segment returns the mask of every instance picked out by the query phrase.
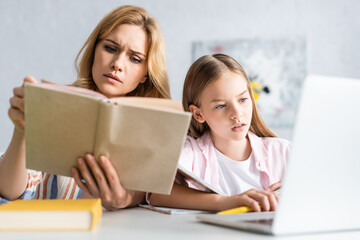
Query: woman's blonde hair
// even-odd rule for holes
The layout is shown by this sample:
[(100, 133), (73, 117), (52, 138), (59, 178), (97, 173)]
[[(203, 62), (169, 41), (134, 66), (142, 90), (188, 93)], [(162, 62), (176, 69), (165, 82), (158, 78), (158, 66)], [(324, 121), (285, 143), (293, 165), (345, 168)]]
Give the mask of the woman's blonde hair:
[(170, 93), (165, 58), (165, 46), (163, 37), (159, 26), (156, 20), (148, 15), (148, 13), (142, 8), (134, 6), (126, 5), (115, 9), (106, 15), (95, 28), (79, 52), (75, 60), (75, 65), (77, 72), (78, 80), (73, 83), (73, 85), (80, 87), (96, 90), (97, 88), (92, 76), (92, 67), (94, 59), (95, 48), (97, 44), (107, 36), (117, 27), (122, 24), (129, 24), (143, 27), (148, 37), (147, 66), (148, 71), (147, 75), (148, 79), (143, 84), (139, 84), (135, 90), (127, 94), (129, 96), (137, 96), (163, 98), (170, 98)]
[[(188, 72), (185, 79), (183, 91), (183, 101), (182, 101), (185, 111), (190, 111), (188, 107), (192, 104), (198, 107), (202, 107), (200, 105), (201, 98), (204, 91), (209, 84), (221, 78), (226, 72), (231, 71), (239, 74), (245, 78), (247, 86), (252, 102), (253, 108), (251, 125), (249, 130), (251, 131), (260, 137), (276, 137), (276, 135), (267, 127), (259, 113), (259, 112), (255, 103), (254, 96), (247, 76), (241, 65), (233, 58), (224, 54), (216, 54), (212, 55), (206, 55), (201, 57), (193, 63)], [(209, 126), (205, 123), (200, 123), (193, 118), (192, 119), (189, 129), (189, 133), (192, 137), (197, 138), (201, 137), (205, 132), (209, 130)]]

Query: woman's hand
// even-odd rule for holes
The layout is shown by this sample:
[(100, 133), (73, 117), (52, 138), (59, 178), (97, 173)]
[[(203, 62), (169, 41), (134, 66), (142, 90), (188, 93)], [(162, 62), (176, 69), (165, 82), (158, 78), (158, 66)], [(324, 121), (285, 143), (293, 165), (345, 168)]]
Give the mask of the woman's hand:
[[(24, 130), (24, 124), (25, 126), (24, 117), (24, 84), (22, 85), (23, 86), (13, 88), (13, 92), (14, 96), (10, 98), (10, 107), (8, 111), (8, 114), (10, 118), (14, 124), (16, 129), (20, 130), (23, 134)], [(28, 76), (24, 78), (24, 82), (35, 83), (37, 83), (36, 79), (32, 77)]]
[(275, 211), (277, 206), (278, 200), (278, 194), (271, 191), (267, 191), (255, 189), (251, 189), (241, 194), (226, 197), (222, 196), (220, 204), (221, 208), (220, 210), (226, 210), (242, 206), (248, 206), (252, 208), (255, 212), (266, 211)]
[(73, 168), (73, 176), (78, 186), (83, 190), (82, 197), (101, 198), (103, 206), (108, 210), (116, 210), (120, 208), (124, 208), (129, 206), (133, 206), (139, 203), (144, 199), (145, 193), (127, 190), (121, 184), (116, 171), (109, 159), (101, 155), (98, 163), (92, 154), (86, 154), (84, 158), (78, 158), (77, 160), (78, 168)]

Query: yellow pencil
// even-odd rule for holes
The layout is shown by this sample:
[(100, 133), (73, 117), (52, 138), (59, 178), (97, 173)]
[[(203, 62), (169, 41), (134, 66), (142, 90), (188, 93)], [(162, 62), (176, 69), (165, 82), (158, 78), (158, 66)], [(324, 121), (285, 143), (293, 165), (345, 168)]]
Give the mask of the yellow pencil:
[(240, 207), (239, 207), (223, 211), (218, 212), (217, 214), (221, 215), (226, 214), (235, 214), (242, 213), (251, 212), (254, 210), (251, 207), (247, 206), (242, 206)]

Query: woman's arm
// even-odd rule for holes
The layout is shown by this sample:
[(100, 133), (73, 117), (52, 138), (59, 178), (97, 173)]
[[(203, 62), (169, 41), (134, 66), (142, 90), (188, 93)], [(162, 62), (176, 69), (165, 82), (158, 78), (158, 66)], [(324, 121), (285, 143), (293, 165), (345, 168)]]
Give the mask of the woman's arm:
[[(232, 196), (224, 196), (213, 193), (208, 193), (189, 188), (185, 186), (174, 184), (173, 188), (170, 195), (157, 194), (153, 193), (151, 194), (150, 199), (151, 205), (177, 208), (192, 209), (212, 211), (221, 211), (242, 206), (249, 206), (256, 211), (275, 211), (277, 204), (277, 194), (269, 191), (265, 191), (254, 189), (252, 189), (244, 193)], [(259, 204), (261, 204), (261, 209), (259, 205)]]
[[(3, 158), (0, 162), (0, 195), (5, 198), (12, 200), (18, 198), (25, 191), (27, 184), (28, 179), (26, 166), (25, 155), (24, 118), (24, 88), (23, 86), (14, 88), (14, 96), (10, 100), (10, 108), (8, 112), (11, 119), (15, 126), (14, 132), (10, 143), (6, 152), (5, 153)], [(25, 77), (24, 82), (36, 83), (37, 81), (32, 77)]]

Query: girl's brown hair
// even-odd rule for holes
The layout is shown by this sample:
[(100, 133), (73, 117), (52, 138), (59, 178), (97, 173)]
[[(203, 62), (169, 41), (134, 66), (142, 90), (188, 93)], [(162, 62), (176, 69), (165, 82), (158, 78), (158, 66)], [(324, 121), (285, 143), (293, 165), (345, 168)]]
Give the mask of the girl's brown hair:
[[(251, 131), (260, 137), (276, 137), (276, 135), (267, 127), (259, 113), (255, 101), (249, 80), (242, 66), (233, 58), (224, 54), (215, 54), (213, 55), (206, 55), (201, 57), (193, 63), (188, 72), (185, 79), (183, 91), (183, 101), (182, 101), (185, 111), (190, 111), (189, 106), (192, 104), (198, 107), (202, 107), (200, 105), (201, 98), (204, 91), (209, 84), (221, 78), (228, 70), (239, 74), (245, 78), (247, 86), (252, 102), (253, 108), (251, 125), (249, 130)], [(197, 138), (201, 137), (205, 132), (209, 130), (209, 127), (206, 122), (202, 123), (197, 122), (194, 118), (192, 118), (189, 129), (189, 133), (192, 137)]]
[(139, 84), (137, 88), (126, 95), (131, 96), (137, 96), (163, 98), (170, 98), (170, 92), (166, 68), (165, 55), (165, 46), (163, 37), (159, 26), (156, 20), (148, 15), (148, 13), (142, 8), (134, 6), (126, 5), (115, 9), (106, 15), (95, 28), (79, 52), (75, 60), (75, 64), (78, 76), (78, 80), (73, 83), (73, 85), (90, 89), (96, 90), (97, 88), (92, 76), (92, 68), (95, 50), (96, 45), (113, 31), (117, 27), (122, 24), (129, 24), (143, 27), (148, 37), (147, 70), (148, 68), (147, 81), (143, 84)]

